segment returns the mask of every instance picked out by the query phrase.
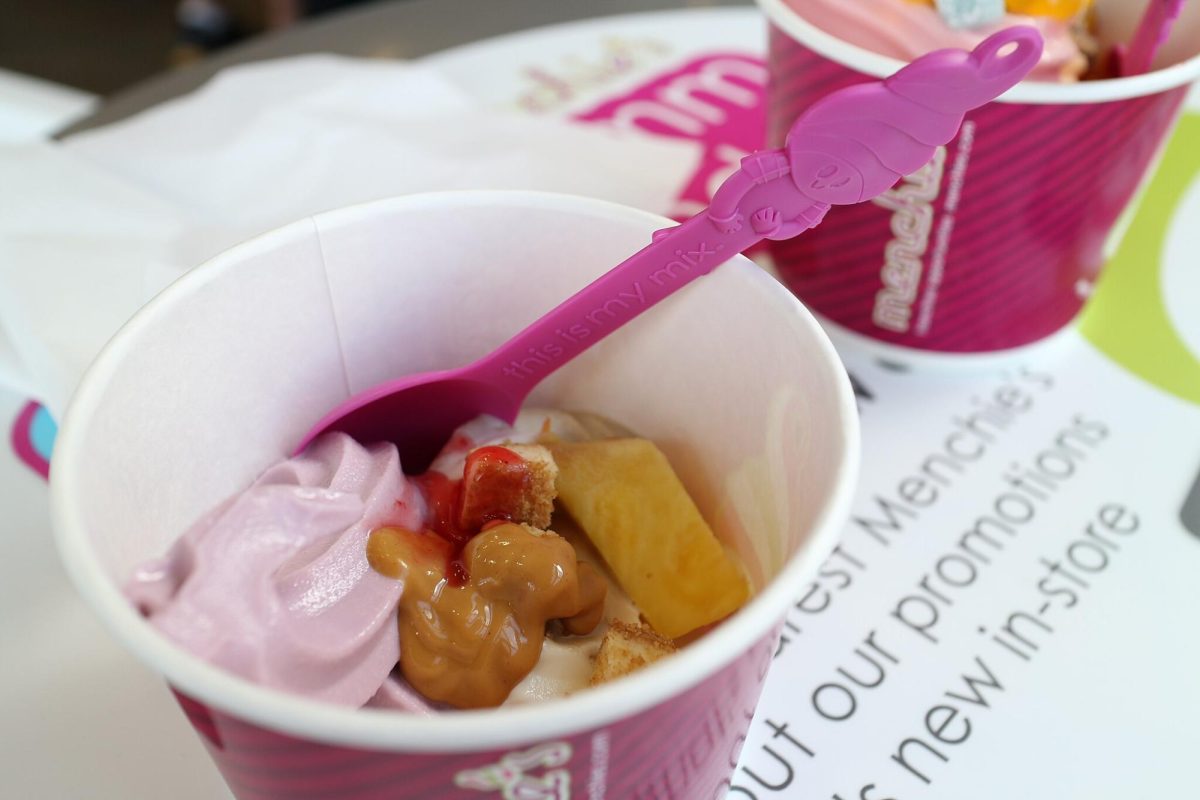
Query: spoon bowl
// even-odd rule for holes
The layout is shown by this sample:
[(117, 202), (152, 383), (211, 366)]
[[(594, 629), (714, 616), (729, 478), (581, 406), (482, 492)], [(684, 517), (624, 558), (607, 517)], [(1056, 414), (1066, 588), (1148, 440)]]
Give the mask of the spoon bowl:
[(383, 384), (354, 397), (321, 420), (300, 446), (299, 451), (324, 430), (335, 427), (360, 441), (378, 440), (381, 430), (386, 430), (388, 439), (396, 443), (405, 469), (411, 472), (423, 471), (445, 444), (451, 432), (468, 421), (485, 413), (509, 422), (516, 418), (525, 397), (515, 397), (496, 384), (474, 377), (472, 369), (477, 363), (466, 368), (414, 374)]

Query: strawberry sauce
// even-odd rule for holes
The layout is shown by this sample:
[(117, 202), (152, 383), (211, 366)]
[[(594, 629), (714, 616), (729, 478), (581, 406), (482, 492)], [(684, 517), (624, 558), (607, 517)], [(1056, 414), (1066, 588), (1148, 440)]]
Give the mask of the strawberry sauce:
[(429, 509), (429, 521), (427, 529), (451, 544), (446, 569), (447, 580), (453, 586), (464, 586), (470, 578), (462, 556), (463, 548), (479, 532), (493, 523), (512, 521), (510, 491), (520, 491), (529, 479), (527, 464), (515, 451), (499, 446), (485, 446), (468, 452), (464, 468), (464, 478), (468, 479), (480, 473), (480, 467), (491, 466), (500, 467), (507, 479), (487, 496), (482, 525), (463, 526), (463, 480), (450, 478), (440, 472), (429, 471), (413, 478), (425, 498)]

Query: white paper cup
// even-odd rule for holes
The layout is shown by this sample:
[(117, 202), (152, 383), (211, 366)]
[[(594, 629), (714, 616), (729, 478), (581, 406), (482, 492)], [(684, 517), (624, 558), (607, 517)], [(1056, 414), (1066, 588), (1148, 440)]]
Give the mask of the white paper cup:
[(480, 780), (497, 789), (546, 785), (579, 796), (629, 797), (636, 788), (667, 780), (682, 798), (712, 797), (727, 784), (776, 641), (780, 621), (802, 582), (833, 546), (847, 511), (858, 461), (858, 420), (847, 377), (820, 327), (792, 296), (741, 256), (687, 287), (546, 380), (530, 404), (597, 411), (658, 442), (721, 537), (745, 559), (759, 591), (744, 609), (678, 655), (624, 680), (559, 701), (520, 708), (421, 717), (335, 707), (259, 687), (196, 659), (163, 637), (138, 614), (119, 589), (137, 563), (161, 553), (194, 520), (288, 452), (313, 421), (349, 395), (396, 375), (457, 365), (481, 355), (641, 246), (667, 220), (611, 204), (553, 194), (471, 192), (411, 196), (319, 215), (250, 241), (194, 270), (154, 299), (115, 336), (92, 366), (65, 415), (52, 462), (52, 513), (63, 560), (81, 593), (125, 646), (168, 681), (236, 795), (243, 798), (477, 797)]

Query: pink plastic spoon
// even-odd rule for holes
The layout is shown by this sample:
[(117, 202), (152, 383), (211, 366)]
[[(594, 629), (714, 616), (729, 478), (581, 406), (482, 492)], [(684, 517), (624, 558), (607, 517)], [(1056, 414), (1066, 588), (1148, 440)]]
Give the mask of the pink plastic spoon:
[(1171, 30), (1183, 10), (1185, 0), (1150, 0), (1132, 39), (1129, 45), (1117, 45), (1114, 50), (1118, 77), (1128, 77), (1142, 74), (1149, 71), (1153, 60), (1158, 51), (1168, 38)]
[[(546, 376), (654, 304), (763, 239), (788, 239), (818, 224), (831, 206), (869, 201), (931, 160), (937, 148), (955, 138), (965, 113), (992, 100), (1020, 81), (1038, 63), (1044, 43), (1035, 28), (1013, 27), (992, 35), (971, 52), (949, 49), (922, 56), (882, 82), (871, 82), (840, 90), (815, 103), (791, 126), (782, 149), (760, 151), (743, 159), (739, 169), (720, 186), (708, 210), (654, 236), (653, 242), (575, 294), (491, 353), (464, 367), (405, 376), (354, 396), (323, 417), (304, 438), (297, 451), (322, 432), (339, 429), (364, 442), (387, 440), (396, 443), (407, 471), (422, 471), (459, 425), (485, 412), (511, 423), (530, 391)], [(590, 332), (586, 338), (562, 336), (577, 325)]]

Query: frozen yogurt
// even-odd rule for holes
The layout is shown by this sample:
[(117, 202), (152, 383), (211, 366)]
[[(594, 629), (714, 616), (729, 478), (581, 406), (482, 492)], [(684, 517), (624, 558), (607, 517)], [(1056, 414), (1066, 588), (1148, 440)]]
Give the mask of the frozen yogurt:
[(373, 697), (399, 657), (395, 612), (401, 587), (371, 569), (363, 554), (370, 531), (385, 525), (420, 525), (426, 505), (415, 485), (404, 476), (394, 446), (364, 447), (343, 434), (330, 434), (300, 456), (270, 467), (248, 489), (224, 503), (191, 527), (164, 556), (139, 567), (126, 587), (127, 595), (163, 634), (206, 661), (265, 686), (339, 704), (361, 706)]
[[(973, 49), (989, 35), (1012, 25), (1031, 25), (1040, 32), (1045, 42), (1042, 58), (1029, 77), (1030, 81), (1071, 82), (1083, 77), (1089, 66), (1089, 59), (1081, 47), (1080, 18), (1087, 3), (1047, 0), (1009, 0), (1009, 13), (997, 20), (972, 28), (952, 28), (930, 1), (914, 0), (786, 0), (787, 5), (811, 24), (842, 40), (871, 51), (907, 62), (934, 50), (945, 48)], [(1018, 9), (1027, 13), (1011, 13)]]
[[(750, 592), (743, 571), (714, 537), (658, 449), (595, 418), (552, 412), (524, 412), (513, 427), (486, 416), (460, 427), (426, 474), (406, 477), (392, 444), (361, 445), (340, 432), (324, 435), (301, 455), (279, 463), (191, 527), (164, 556), (139, 567), (126, 587), (127, 595), (162, 633), (202, 659), (262, 685), (332, 703), (429, 713), (443, 708), (476, 708), (552, 699), (626, 673), (673, 651), (671, 638), (699, 632), (738, 609)], [(557, 497), (572, 516), (556, 510)]]

